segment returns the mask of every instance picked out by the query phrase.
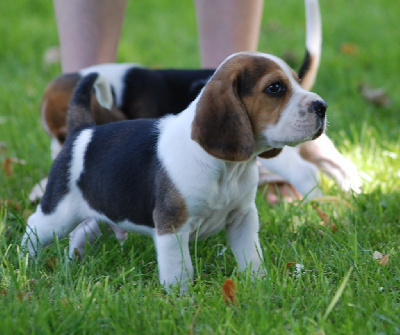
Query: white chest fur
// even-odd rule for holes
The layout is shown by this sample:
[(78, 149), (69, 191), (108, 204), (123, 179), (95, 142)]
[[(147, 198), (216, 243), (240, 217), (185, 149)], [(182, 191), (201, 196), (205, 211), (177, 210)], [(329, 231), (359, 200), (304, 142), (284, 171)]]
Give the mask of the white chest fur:
[(220, 231), (248, 210), (254, 203), (258, 178), (258, 172), (254, 159), (240, 163), (227, 162), (213, 157), (207, 153), (190, 137), (193, 115), (190, 108), (179, 115), (165, 118), (161, 124), (161, 134), (158, 146), (158, 155), (175, 185), (185, 200), (189, 216), (189, 221), (186, 226), (190, 231), (190, 239), (208, 237)]

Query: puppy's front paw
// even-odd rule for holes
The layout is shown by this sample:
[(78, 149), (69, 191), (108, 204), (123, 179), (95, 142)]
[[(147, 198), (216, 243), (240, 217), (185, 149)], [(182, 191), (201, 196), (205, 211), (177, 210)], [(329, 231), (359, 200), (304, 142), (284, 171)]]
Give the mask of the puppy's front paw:
[(363, 193), (362, 192), (362, 180), (355, 165), (350, 161), (346, 159), (346, 160), (343, 165), (343, 178), (340, 180), (338, 180), (339, 185), (342, 189), (343, 190), (347, 192), (352, 191), (357, 194)]

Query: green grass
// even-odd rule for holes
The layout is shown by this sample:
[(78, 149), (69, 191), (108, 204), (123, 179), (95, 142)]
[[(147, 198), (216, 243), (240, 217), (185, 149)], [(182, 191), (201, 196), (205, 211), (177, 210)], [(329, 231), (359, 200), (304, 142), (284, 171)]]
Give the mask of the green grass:
[[(82, 262), (68, 262), (65, 240), (47, 248), (36, 262), (19, 256), (18, 244), (24, 229), (26, 215), (35, 208), (27, 202), (27, 195), (35, 183), (47, 174), (50, 164), (49, 139), (41, 128), (38, 113), (41, 96), (47, 83), (60, 72), (59, 64), (47, 65), (42, 61), (45, 51), (58, 43), (51, 1), (0, 1), (0, 149), (0, 164), (10, 156), (25, 160), (26, 164), (13, 164), (13, 172), (9, 177), (0, 167), (0, 334), (124, 334), (128, 333), (193, 334), (225, 333), (230, 334), (400, 334), (400, 227), (399, 218), (400, 164), (399, 160), (400, 84), (400, 57), (398, 19), (400, 3), (394, 0), (368, 2), (356, 0), (321, 1), (324, 31), (324, 44), (321, 65), (315, 89), (329, 104), (329, 135), (343, 154), (353, 160), (365, 177), (364, 193), (356, 197), (341, 193), (335, 184), (323, 177), (322, 185), (325, 193), (339, 200), (317, 204), (335, 223), (338, 229), (336, 233), (323, 226), (311, 203), (281, 204), (271, 208), (260, 194), (257, 199), (261, 222), (260, 237), (269, 277), (253, 281), (245, 274), (238, 274), (223, 233), (191, 246), (191, 252), (196, 271), (196, 278), (187, 295), (166, 294), (158, 282), (154, 246), (149, 238), (132, 234), (122, 249), (112, 237), (96, 246)], [(136, 62), (153, 67), (199, 67), (199, 61), (193, 3), (175, 0), (129, 2), (118, 58), (122, 62)], [(259, 50), (282, 56), (291, 53), (291, 65), (298, 68), (304, 51), (304, 12), (302, 0), (265, 2)], [(385, 88), (393, 102), (388, 108), (377, 107), (364, 100), (358, 90), (359, 83)], [(236, 305), (227, 306), (222, 297), (221, 286), (226, 278), (232, 278), (237, 288)], [(375, 250), (390, 257), (385, 267), (372, 258)], [(305, 265), (301, 275), (295, 276), (293, 267), (285, 268), (290, 261)], [(340, 47), (346, 43), (356, 48), (356, 53), (343, 53)]]

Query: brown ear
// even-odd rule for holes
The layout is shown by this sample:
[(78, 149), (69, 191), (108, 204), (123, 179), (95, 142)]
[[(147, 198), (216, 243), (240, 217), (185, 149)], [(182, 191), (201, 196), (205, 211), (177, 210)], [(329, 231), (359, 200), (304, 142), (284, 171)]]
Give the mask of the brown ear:
[(254, 146), (255, 144), (251, 124), (244, 106), (239, 97), (237, 91), (237, 75), (225, 72), (222, 76), (215, 75), (205, 87), (198, 102), (192, 128), (191, 138), (202, 146), (203, 149), (213, 156), (224, 160), (233, 161), (244, 161), (249, 159), (253, 153)]
[(259, 153), (259, 157), (269, 159), (267, 158), (272, 158), (277, 156), (277, 155), (281, 153), (282, 149), (283, 148), (273, 148), (271, 149), (260, 154)]

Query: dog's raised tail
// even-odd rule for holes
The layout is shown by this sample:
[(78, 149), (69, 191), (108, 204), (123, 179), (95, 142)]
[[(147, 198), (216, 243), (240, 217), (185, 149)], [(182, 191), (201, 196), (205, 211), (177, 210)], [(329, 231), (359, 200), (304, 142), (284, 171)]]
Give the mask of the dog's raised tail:
[(298, 74), (301, 81), (301, 86), (307, 90), (310, 90), (314, 83), (318, 70), (320, 60), (322, 39), (322, 33), (321, 18), (318, 0), (305, 0), (306, 22), (306, 53), (301, 67)]
[(101, 106), (108, 109), (111, 109), (113, 102), (113, 97), (110, 84), (106, 78), (98, 73), (90, 73), (81, 79), (78, 83), (72, 95), (67, 115), (67, 126), (68, 136), (83, 128), (95, 125), (95, 124), (91, 109), (91, 101), (93, 88), (95, 91), (96, 99)]

